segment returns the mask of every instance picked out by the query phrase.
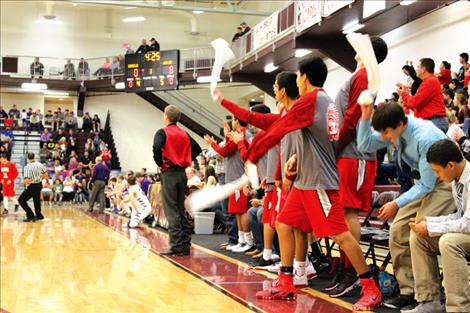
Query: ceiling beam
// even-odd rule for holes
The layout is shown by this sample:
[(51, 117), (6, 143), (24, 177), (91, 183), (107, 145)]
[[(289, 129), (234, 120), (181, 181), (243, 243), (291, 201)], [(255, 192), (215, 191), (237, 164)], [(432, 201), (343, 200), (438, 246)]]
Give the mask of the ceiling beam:
[(187, 11), (200, 10), (206, 13), (233, 14), (239, 15), (262, 16), (268, 16), (272, 14), (272, 12), (264, 12), (248, 10), (239, 10), (238, 8), (234, 7), (228, 9), (220, 8), (210, 8), (199, 6), (165, 6), (158, 4), (147, 3), (143, 2), (125, 1), (116, 1), (76, 0), (68, 0), (68, 2), (88, 4), (107, 5), (116, 6), (135, 7), (152, 9), (173, 10)]

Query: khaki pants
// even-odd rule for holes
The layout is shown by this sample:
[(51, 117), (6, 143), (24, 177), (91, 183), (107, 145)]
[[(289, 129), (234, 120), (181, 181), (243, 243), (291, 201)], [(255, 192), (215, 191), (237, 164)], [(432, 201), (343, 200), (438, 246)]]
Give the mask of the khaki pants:
[(398, 210), (398, 212), (391, 225), (390, 230), (389, 246), (394, 273), (400, 288), (400, 293), (404, 295), (410, 295), (414, 293), (414, 283), (409, 243), (410, 233), (410, 228), (408, 224), (410, 219), (416, 217), (417, 210), (420, 216), (439, 216), (449, 214), (455, 212), (455, 205), (452, 193), (451, 184), (442, 182), (438, 182), (433, 190), (421, 199), (414, 201)]
[(420, 237), (411, 231), (410, 242), (411, 255), (415, 282), (415, 297), (418, 302), (440, 300), (440, 279), (437, 254), (440, 252), (444, 278), (443, 283), (445, 289), (446, 299), (446, 312), (470, 312), (470, 292), (468, 271), (466, 257), (470, 256), (470, 234), (454, 233), (448, 233), (438, 237)]

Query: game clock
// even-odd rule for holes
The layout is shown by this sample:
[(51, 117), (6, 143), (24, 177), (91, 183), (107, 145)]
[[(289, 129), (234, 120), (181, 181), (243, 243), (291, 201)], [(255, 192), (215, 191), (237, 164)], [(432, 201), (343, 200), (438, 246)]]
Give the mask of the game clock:
[(144, 54), (143, 53), (135, 54), (127, 54), (125, 57), (125, 66), (126, 70), (125, 75), (125, 92), (132, 92), (156, 91), (169, 90), (174, 90), (178, 88), (179, 56), (179, 50), (169, 50), (165, 51), (151, 51)]

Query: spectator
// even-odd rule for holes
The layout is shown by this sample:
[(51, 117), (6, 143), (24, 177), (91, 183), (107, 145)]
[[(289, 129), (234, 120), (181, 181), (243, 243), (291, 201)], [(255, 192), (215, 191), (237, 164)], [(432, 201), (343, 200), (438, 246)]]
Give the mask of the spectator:
[(467, 103), (467, 99), (466, 95), (463, 91), (461, 92), (457, 91), (455, 95), (455, 101), (456, 107), (458, 110), (457, 117), (459, 126), (463, 127), (464, 121), (466, 118), (470, 118), (470, 108), (466, 105)]
[(412, 64), (412, 61), (407, 61), (405, 66), (403, 66), (402, 70), (405, 75), (409, 77), (407, 83), (407, 84), (410, 88), (410, 93), (411, 95), (415, 95), (422, 81), (417, 75), (417, 74)]
[(75, 189), (74, 188), (74, 182), (73, 182), (70, 174), (67, 174), (63, 183), (63, 201), (66, 202), (71, 202), (74, 198)]
[(80, 58), (77, 69), (77, 75), (79, 79), (83, 79), (84, 77), (88, 77), (90, 72), (89, 70), (89, 66), (87, 62), (87, 61), (84, 60), (84, 58)]
[(7, 113), (4, 109), (4, 108), (0, 106), (0, 119), (3, 120), (7, 118), (8, 118), (8, 114)]
[(466, 52), (460, 54), (460, 62), (461, 66), (458, 72), (457, 77), (458, 80), (460, 85), (459, 87), (461, 87), (465, 86), (464, 83), (465, 77), (465, 73), (467, 70), (468, 65), (469, 57), (468, 53), (464, 53)]
[(437, 78), (433, 74), (435, 65), (433, 60), (429, 58), (424, 58), (420, 60), (417, 73), (422, 80), (422, 83), (418, 89), (417, 93), (412, 97), (406, 90), (402, 84), (398, 86), (397, 91), (402, 97), (405, 109), (413, 109), (415, 117), (432, 121), (435, 125), (445, 133), (448, 127), (446, 116), (446, 111), (440, 84)]
[(458, 86), (460, 85), (458, 79), (451, 79), (451, 81), (449, 83), (448, 87), (449, 87), (448, 89), (452, 90), (454, 92), (456, 91)]
[(56, 176), (53, 186), (54, 198), (54, 202), (57, 203), (62, 201), (63, 184), (62, 183), (61, 179)]
[(251, 29), (246, 22), (242, 22), (240, 25), (242, 29), (242, 35), (243, 35), (249, 32)]
[(33, 63), (31, 63), (30, 68), (31, 79), (32, 78), (33, 78), (37, 75), (39, 75), (39, 78), (43, 78), (42, 77), (44, 73), (44, 65), (40, 62), (39, 57), (35, 57), (35, 59)]
[(88, 155), (94, 155), (95, 153), (95, 147), (91, 138), (89, 137), (88, 136), (86, 143), (85, 141), (84, 150), (86, 152), (90, 154)]
[(123, 74), (124, 73), (125, 65), (125, 59), (123, 55), (121, 54), (119, 55), (118, 55), (119, 69), (117, 73), (119, 74)]
[(105, 148), (107, 148), (107, 144), (103, 141), (105, 140), (101, 140), (99, 144), (99, 149), (100, 155), (102, 151), (104, 151)]
[(146, 39), (142, 39), (141, 45), (138, 48), (136, 52), (137, 53), (141, 53), (145, 54), (146, 52), (150, 51), (150, 47), (147, 44), (147, 43)]
[(83, 184), (80, 180), (77, 180), (75, 184), (75, 195), (73, 201), (73, 202), (77, 204), (87, 201), (87, 195), (85, 191), (85, 188)]
[(97, 154), (101, 153), (100, 146), (101, 141), (102, 141), (100, 137), (98, 132), (96, 132), (94, 137), (93, 140), (93, 144), (95, 148), (95, 153)]
[(106, 56), (105, 61), (101, 67), (94, 73), (94, 75), (100, 78), (107, 76), (111, 74), (111, 62), (109, 58), (107, 57)]
[[(60, 173), (62, 170), (62, 166), (60, 164), (60, 160), (56, 159), (54, 162), (54, 169), (55, 173), (60, 175)], [(57, 179), (57, 176), (56, 177)]]
[(460, 138), (464, 135), (463, 131), (459, 126), (457, 123), (457, 118), (454, 111), (452, 110), (447, 110), (447, 117), (449, 125), (449, 128), (446, 134), (449, 138), (456, 142), (458, 138)]
[(128, 54), (132, 54), (136, 53), (134, 51), (128, 43), (123, 43), (123, 46), (126, 50), (125, 54), (127, 55)]
[(8, 115), (10, 118), (19, 119), (21, 118), (21, 114), (19, 110), (17, 108), (16, 104), (13, 104), (12, 108), (9, 110)]
[[(470, 164), (463, 157), (457, 146), (449, 140), (441, 140), (432, 145), (427, 152), (427, 160), (437, 177), (441, 180), (452, 184), (454, 207), (455, 212), (448, 215), (437, 216), (421, 215), (415, 221), (410, 223), (412, 231), (410, 237), (411, 260), (413, 269), (415, 292), (415, 297), (419, 304), (414, 310), (401, 312), (470, 312), (470, 294), (469, 290), (467, 258), (470, 257)], [(441, 278), (438, 260), (439, 253), (442, 266), (444, 291), (445, 295), (445, 307), (441, 301)]]
[(28, 131), (30, 131), (34, 129), (38, 131), (39, 132), (41, 131), (42, 127), (40, 120), (40, 118), (36, 111), (34, 111), (31, 116), (29, 120), (29, 127)]
[(454, 93), (449, 89), (443, 89), (443, 91), (442, 92), (445, 106), (449, 109), (454, 109), (455, 107), (453, 100), (454, 96)]
[(67, 63), (64, 65), (63, 78), (66, 79), (75, 79), (75, 70), (74, 65), (75, 64), (71, 63), (71, 59), (67, 59)]
[(74, 132), (74, 129), (72, 128), (71, 127), (68, 131), (68, 132), (66, 136), (67, 141), (70, 143), (71, 140), (76, 140), (76, 136)]
[(100, 156), (103, 161), (108, 167), (108, 169), (111, 165), (112, 153), (108, 148), (106, 144), (101, 152)]
[(243, 34), (242, 27), (240, 26), (238, 26), (236, 32), (233, 37), (232, 39), (232, 43), (233, 43), (239, 39)]
[(42, 180), (42, 186), (41, 193), (40, 197), (41, 201), (48, 201), (50, 206), (53, 200), (53, 182), (51, 179), (47, 178), (46, 178)]
[(78, 128), (78, 124), (77, 119), (74, 115), (73, 111), (71, 111), (65, 116), (64, 121), (65, 125), (64, 126), (66, 132), (70, 131), (71, 129), (76, 131)]
[(52, 128), (54, 119), (54, 115), (53, 115), (51, 110), (48, 110), (47, 114), (45, 114), (44, 119), (44, 127), (49, 129)]
[(111, 72), (112, 74), (116, 74), (119, 73), (120, 69), (120, 63), (118, 57), (116, 57), (118, 56), (114, 57), (111, 65)]
[(190, 187), (199, 185), (201, 182), (200, 178), (197, 176), (196, 171), (194, 168), (195, 167), (187, 167), (185, 171), (186, 171), (187, 181), (187, 186)]
[(50, 151), (47, 147), (46, 143), (42, 142), (41, 145), (41, 147), (39, 153), (40, 162), (43, 163), (47, 162), (46, 161), (50, 156)]
[(160, 45), (156, 40), (155, 38), (151, 38), (150, 42), (150, 44), (151, 42), (149, 51), (160, 51)]
[(100, 132), (101, 130), (101, 123), (100, 119), (97, 114), (95, 114), (92, 120), (93, 124), (93, 131), (96, 132)]
[(60, 140), (61, 139), (66, 136), (66, 135), (63, 129), (59, 129), (55, 135), (54, 134), (53, 139), (57, 144)]
[(86, 132), (92, 132), (93, 128), (93, 122), (91, 117), (88, 112), (86, 112), (82, 119), (83, 120), (82, 127), (83, 131)]
[(446, 61), (442, 61), (441, 65), (440, 66), (440, 72), (437, 74), (436, 75), (438, 78), (441, 85), (447, 85), (450, 83), (451, 79), (451, 65), (450, 63)]
[(42, 133), (41, 133), (40, 137), (40, 141), (41, 143), (45, 143), (49, 142), (50, 138), (51, 140), (52, 135), (46, 127)]
[(61, 121), (59, 117), (58, 112), (54, 112), (52, 118), (52, 130), (55, 131), (59, 130), (61, 127)]

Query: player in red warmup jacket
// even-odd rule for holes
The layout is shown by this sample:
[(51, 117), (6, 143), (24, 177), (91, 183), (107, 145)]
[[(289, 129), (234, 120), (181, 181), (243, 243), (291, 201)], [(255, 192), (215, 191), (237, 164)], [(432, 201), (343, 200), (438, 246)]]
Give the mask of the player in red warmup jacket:
[(10, 199), (15, 205), (15, 212), (18, 211), (19, 204), (15, 192), (15, 180), (18, 176), (18, 171), (16, 165), (12, 162), (9, 161), (6, 154), (0, 154), (0, 167), (1, 175), (2, 191), (4, 208), (3, 213), (4, 215), (8, 214), (8, 204)]

